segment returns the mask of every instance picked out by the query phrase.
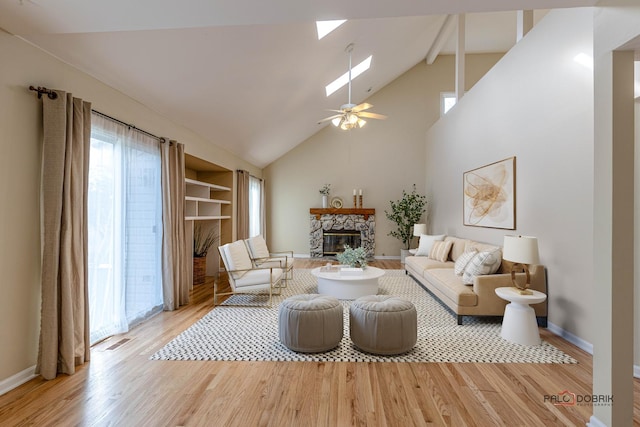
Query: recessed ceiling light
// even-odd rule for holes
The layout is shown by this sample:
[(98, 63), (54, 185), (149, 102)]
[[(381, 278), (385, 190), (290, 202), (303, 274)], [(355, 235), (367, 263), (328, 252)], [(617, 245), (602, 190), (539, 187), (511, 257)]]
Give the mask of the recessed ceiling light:
[(328, 21), (316, 21), (317, 30), (318, 36), (318, 41), (334, 30), (347, 21), (345, 20), (330, 20)]
[[(327, 97), (348, 83), (349, 79), (349, 73), (348, 71), (328, 85), (326, 87), (326, 95)], [(352, 80), (370, 68), (371, 61), (373, 56), (371, 55), (356, 66), (352, 68), (351, 76)]]

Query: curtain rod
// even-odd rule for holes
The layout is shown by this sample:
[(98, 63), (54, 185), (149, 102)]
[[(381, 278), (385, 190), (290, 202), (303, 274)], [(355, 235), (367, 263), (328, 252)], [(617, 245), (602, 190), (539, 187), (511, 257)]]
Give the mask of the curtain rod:
[(38, 92), (38, 99), (41, 99), (43, 94), (46, 94), (49, 98), (53, 100), (57, 98), (58, 94), (54, 91), (46, 88), (47, 87), (42, 87), (38, 86), (37, 88), (33, 86), (29, 86), (29, 90)]
[(131, 124), (129, 124), (106, 114), (92, 109), (92, 112), (107, 119), (120, 124), (127, 127), (127, 128), (135, 130), (148, 136), (154, 138), (158, 140), (163, 143), (169, 140), (155, 135), (139, 128)]
[[(127, 127), (128, 129), (132, 129), (158, 140), (162, 143), (169, 140), (165, 138), (159, 137), (151, 133), (144, 130), (140, 129), (133, 125), (122, 121), (99, 111), (92, 109), (92, 112), (107, 119), (120, 124)], [(57, 98), (58, 94), (53, 90), (48, 89), (45, 87), (38, 86), (37, 88), (33, 86), (29, 86), (29, 90), (38, 92), (38, 99), (41, 99), (42, 95), (45, 94), (51, 99), (53, 100)]]

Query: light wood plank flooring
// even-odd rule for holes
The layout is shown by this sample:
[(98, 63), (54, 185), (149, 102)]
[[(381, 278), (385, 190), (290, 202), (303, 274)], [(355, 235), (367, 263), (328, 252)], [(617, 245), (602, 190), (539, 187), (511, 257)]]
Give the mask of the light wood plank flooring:
[[(581, 395), (592, 394), (592, 357), (544, 329), (540, 330), (542, 337), (578, 360), (579, 365), (515, 364), (386, 363), (368, 363), (157, 361), (148, 360), (150, 355), (211, 310), (212, 287), (210, 283), (194, 288), (191, 304), (173, 312), (164, 312), (126, 334), (113, 337), (93, 347), (91, 362), (79, 368), (76, 374), (47, 381), (37, 378), (0, 397), (0, 426), (350, 426), (543, 426), (584, 426), (593, 412), (591, 406), (556, 406), (545, 401), (545, 395), (553, 395), (565, 390)], [(372, 265), (392, 269), (402, 268), (399, 261), (377, 261)], [(296, 260), (296, 268), (312, 268), (322, 263), (309, 260)], [(640, 405), (636, 402), (635, 423), (640, 425)]]

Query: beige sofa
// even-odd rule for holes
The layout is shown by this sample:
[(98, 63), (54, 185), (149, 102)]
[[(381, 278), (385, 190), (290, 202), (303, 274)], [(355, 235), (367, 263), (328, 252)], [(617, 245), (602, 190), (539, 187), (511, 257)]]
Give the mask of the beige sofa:
[[(410, 275), (420, 284), (434, 295), (457, 315), (457, 324), (462, 325), (463, 316), (503, 316), (505, 307), (508, 302), (498, 297), (495, 293), (495, 288), (513, 286), (510, 273), (512, 263), (503, 259), (498, 271), (494, 274), (475, 276), (472, 285), (463, 284), (462, 277), (455, 274), (454, 269), (455, 261), (464, 253), (467, 248), (474, 247), (481, 251), (491, 251), (500, 247), (451, 236), (446, 236), (445, 241), (452, 239), (453, 243), (447, 262), (440, 262), (424, 256), (409, 256), (405, 258), (405, 272)], [(530, 267), (531, 279), (531, 288), (542, 292), (547, 293), (545, 268), (541, 265), (534, 265)], [(547, 320), (547, 306), (546, 302), (530, 306), (534, 309), (540, 325), (546, 328)], [(517, 273), (519, 280), (523, 280), (524, 273)]]

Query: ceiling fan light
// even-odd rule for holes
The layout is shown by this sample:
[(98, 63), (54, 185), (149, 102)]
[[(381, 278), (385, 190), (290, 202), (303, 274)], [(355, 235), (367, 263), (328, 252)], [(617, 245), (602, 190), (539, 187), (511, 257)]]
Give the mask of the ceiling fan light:
[(366, 121), (362, 119), (358, 119), (357, 124), (359, 128), (362, 128), (366, 123)]
[(344, 117), (338, 117), (331, 120), (332, 124), (336, 127), (340, 126), (341, 122), (343, 118)]
[(358, 122), (359, 118), (356, 114), (348, 114), (346, 118), (346, 119), (351, 125), (355, 125)]

